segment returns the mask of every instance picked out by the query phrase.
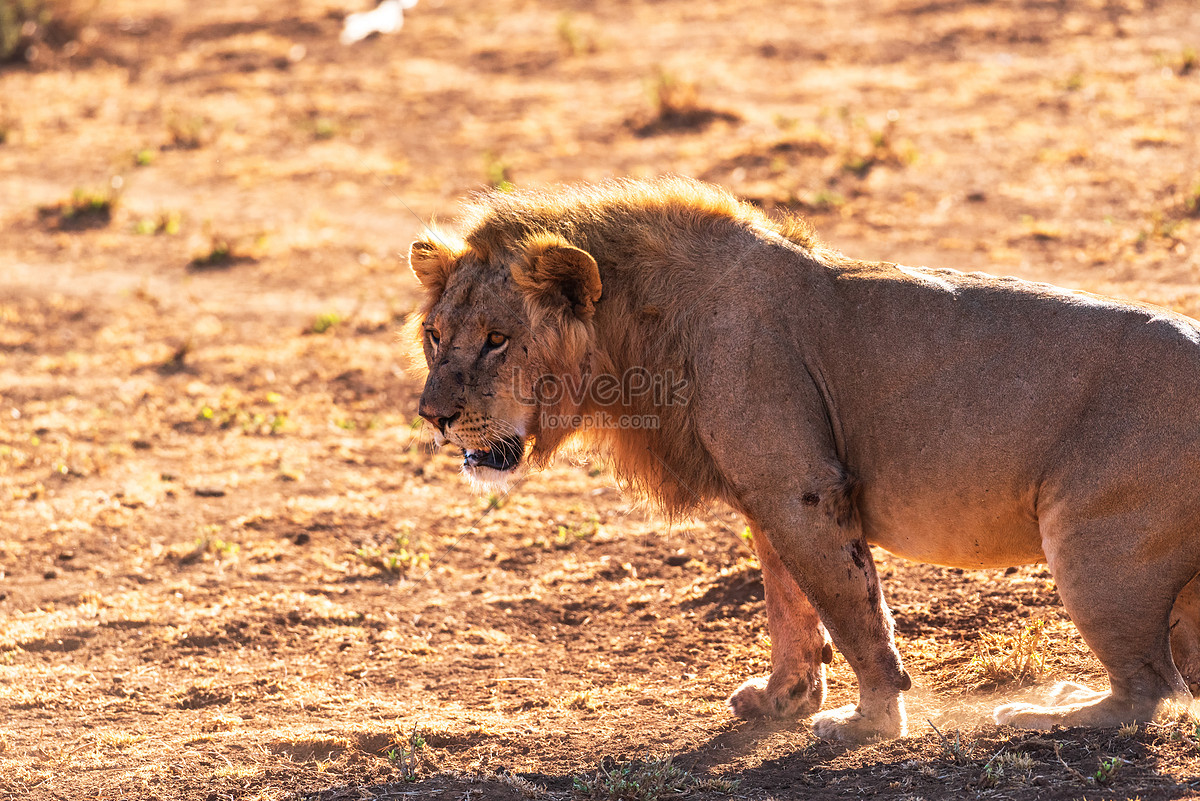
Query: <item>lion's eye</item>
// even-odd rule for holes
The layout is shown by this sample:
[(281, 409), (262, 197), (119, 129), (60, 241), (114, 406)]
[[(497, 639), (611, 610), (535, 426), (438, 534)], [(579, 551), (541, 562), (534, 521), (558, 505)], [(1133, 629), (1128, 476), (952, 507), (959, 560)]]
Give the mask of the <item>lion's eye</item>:
[(430, 329), (426, 329), (426, 333), (429, 342), (432, 347), (436, 349), (439, 344), (440, 338), (435, 330)]
[(508, 340), (507, 336), (499, 332), (490, 332), (487, 338), (487, 346), (492, 349), (498, 348), (505, 344)]

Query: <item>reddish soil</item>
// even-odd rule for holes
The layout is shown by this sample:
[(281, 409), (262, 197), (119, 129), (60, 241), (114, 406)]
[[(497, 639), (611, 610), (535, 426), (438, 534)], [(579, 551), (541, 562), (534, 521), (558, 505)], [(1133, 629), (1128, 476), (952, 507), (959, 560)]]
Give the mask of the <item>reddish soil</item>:
[[(1200, 795), (1197, 722), (1184, 716), (1132, 729), (1022, 733), (988, 724), (992, 705), (1061, 678), (1101, 685), (1105, 677), (1065, 615), (1043, 568), (976, 573), (914, 565), (877, 553), (913, 685), (909, 738), (856, 748), (817, 742), (805, 723), (743, 723), (724, 704), (741, 680), (769, 670), (762, 586), (737, 516), (716, 506), (687, 521), (667, 522), (618, 493), (599, 466), (566, 464), (534, 476), (504, 499), (475, 497), (458, 478), (455, 454), (433, 452), (414, 424), (419, 383), (406, 373), (397, 333), (419, 298), (401, 257), (425, 219), (453, 217), (458, 197), (493, 182), (529, 185), (677, 172), (718, 182), (768, 209), (805, 213), (828, 241), (857, 256), (1013, 274), (1200, 311), (1200, 8), (1191, 0), (1079, 0), (573, 3), (421, 1), (400, 33), (344, 48), (337, 35), (351, 3), (104, 0), (75, 45), (0, 71), (0, 799), (559, 798), (586, 796), (597, 774), (672, 756), (688, 798), (1174, 798)], [(1023, 680), (1006, 656), (1037, 630), (1045, 634), (1026, 650), (1045, 663), (1041, 677)], [(830, 704), (853, 700), (852, 675), (839, 655), (830, 669)], [(115, 206), (68, 214), (74, 192), (109, 194), (119, 184)]]

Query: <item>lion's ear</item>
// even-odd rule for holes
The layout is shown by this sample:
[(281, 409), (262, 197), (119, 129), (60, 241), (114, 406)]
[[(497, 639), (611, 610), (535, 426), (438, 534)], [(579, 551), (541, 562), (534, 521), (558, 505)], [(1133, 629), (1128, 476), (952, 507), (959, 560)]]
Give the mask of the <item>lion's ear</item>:
[(427, 236), (414, 242), (410, 247), (409, 262), (412, 271), (427, 293), (437, 296), (442, 293), (457, 260), (461, 255), (462, 249), (454, 248), (445, 237), (431, 231)]
[(569, 307), (578, 318), (586, 320), (591, 317), (603, 290), (596, 260), (587, 252), (569, 245), (557, 237), (540, 237), (527, 243), (525, 261), (514, 268), (513, 274), (517, 284), (542, 304), (551, 308)]

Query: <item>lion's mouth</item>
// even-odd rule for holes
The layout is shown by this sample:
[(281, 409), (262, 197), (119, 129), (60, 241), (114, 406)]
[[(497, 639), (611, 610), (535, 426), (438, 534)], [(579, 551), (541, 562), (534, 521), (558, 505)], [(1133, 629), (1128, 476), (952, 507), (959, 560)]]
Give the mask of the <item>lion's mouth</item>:
[(470, 449), (464, 449), (464, 467), (472, 469), (479, 468), (488, 468), (503, 472), (511, 470), (518, 466), (524, 454), (525, 446), (523, 439), (516, 437), (511, 437), (493, 443), (490, 448)]

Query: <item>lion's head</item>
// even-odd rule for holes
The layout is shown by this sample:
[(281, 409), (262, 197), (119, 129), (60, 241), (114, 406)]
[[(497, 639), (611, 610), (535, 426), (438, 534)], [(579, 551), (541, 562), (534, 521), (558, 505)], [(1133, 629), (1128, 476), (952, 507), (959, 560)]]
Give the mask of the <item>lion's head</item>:
[(418, 411), (432, 428), (438, 445), (448, 442), (464, 450), (463, 472), (474, 482), (505, 487), (521, 474), (529, 461), (545, 462), (569, 431), (543, 426), (544, 416), (570, 414), (578, 410), (579, 401), (566, 391), (545, 392), (546, 381), (582, 383), (589, 370), (593, 314), (602, 289), (596, 261), (587, 253), (550, 234), (531, 234), (515, 247), (499, 249), (459, 242), (432, 230), (410, 247), (410, 266), (426, 292), (426, 304), (418, 321), (428, 373)]

